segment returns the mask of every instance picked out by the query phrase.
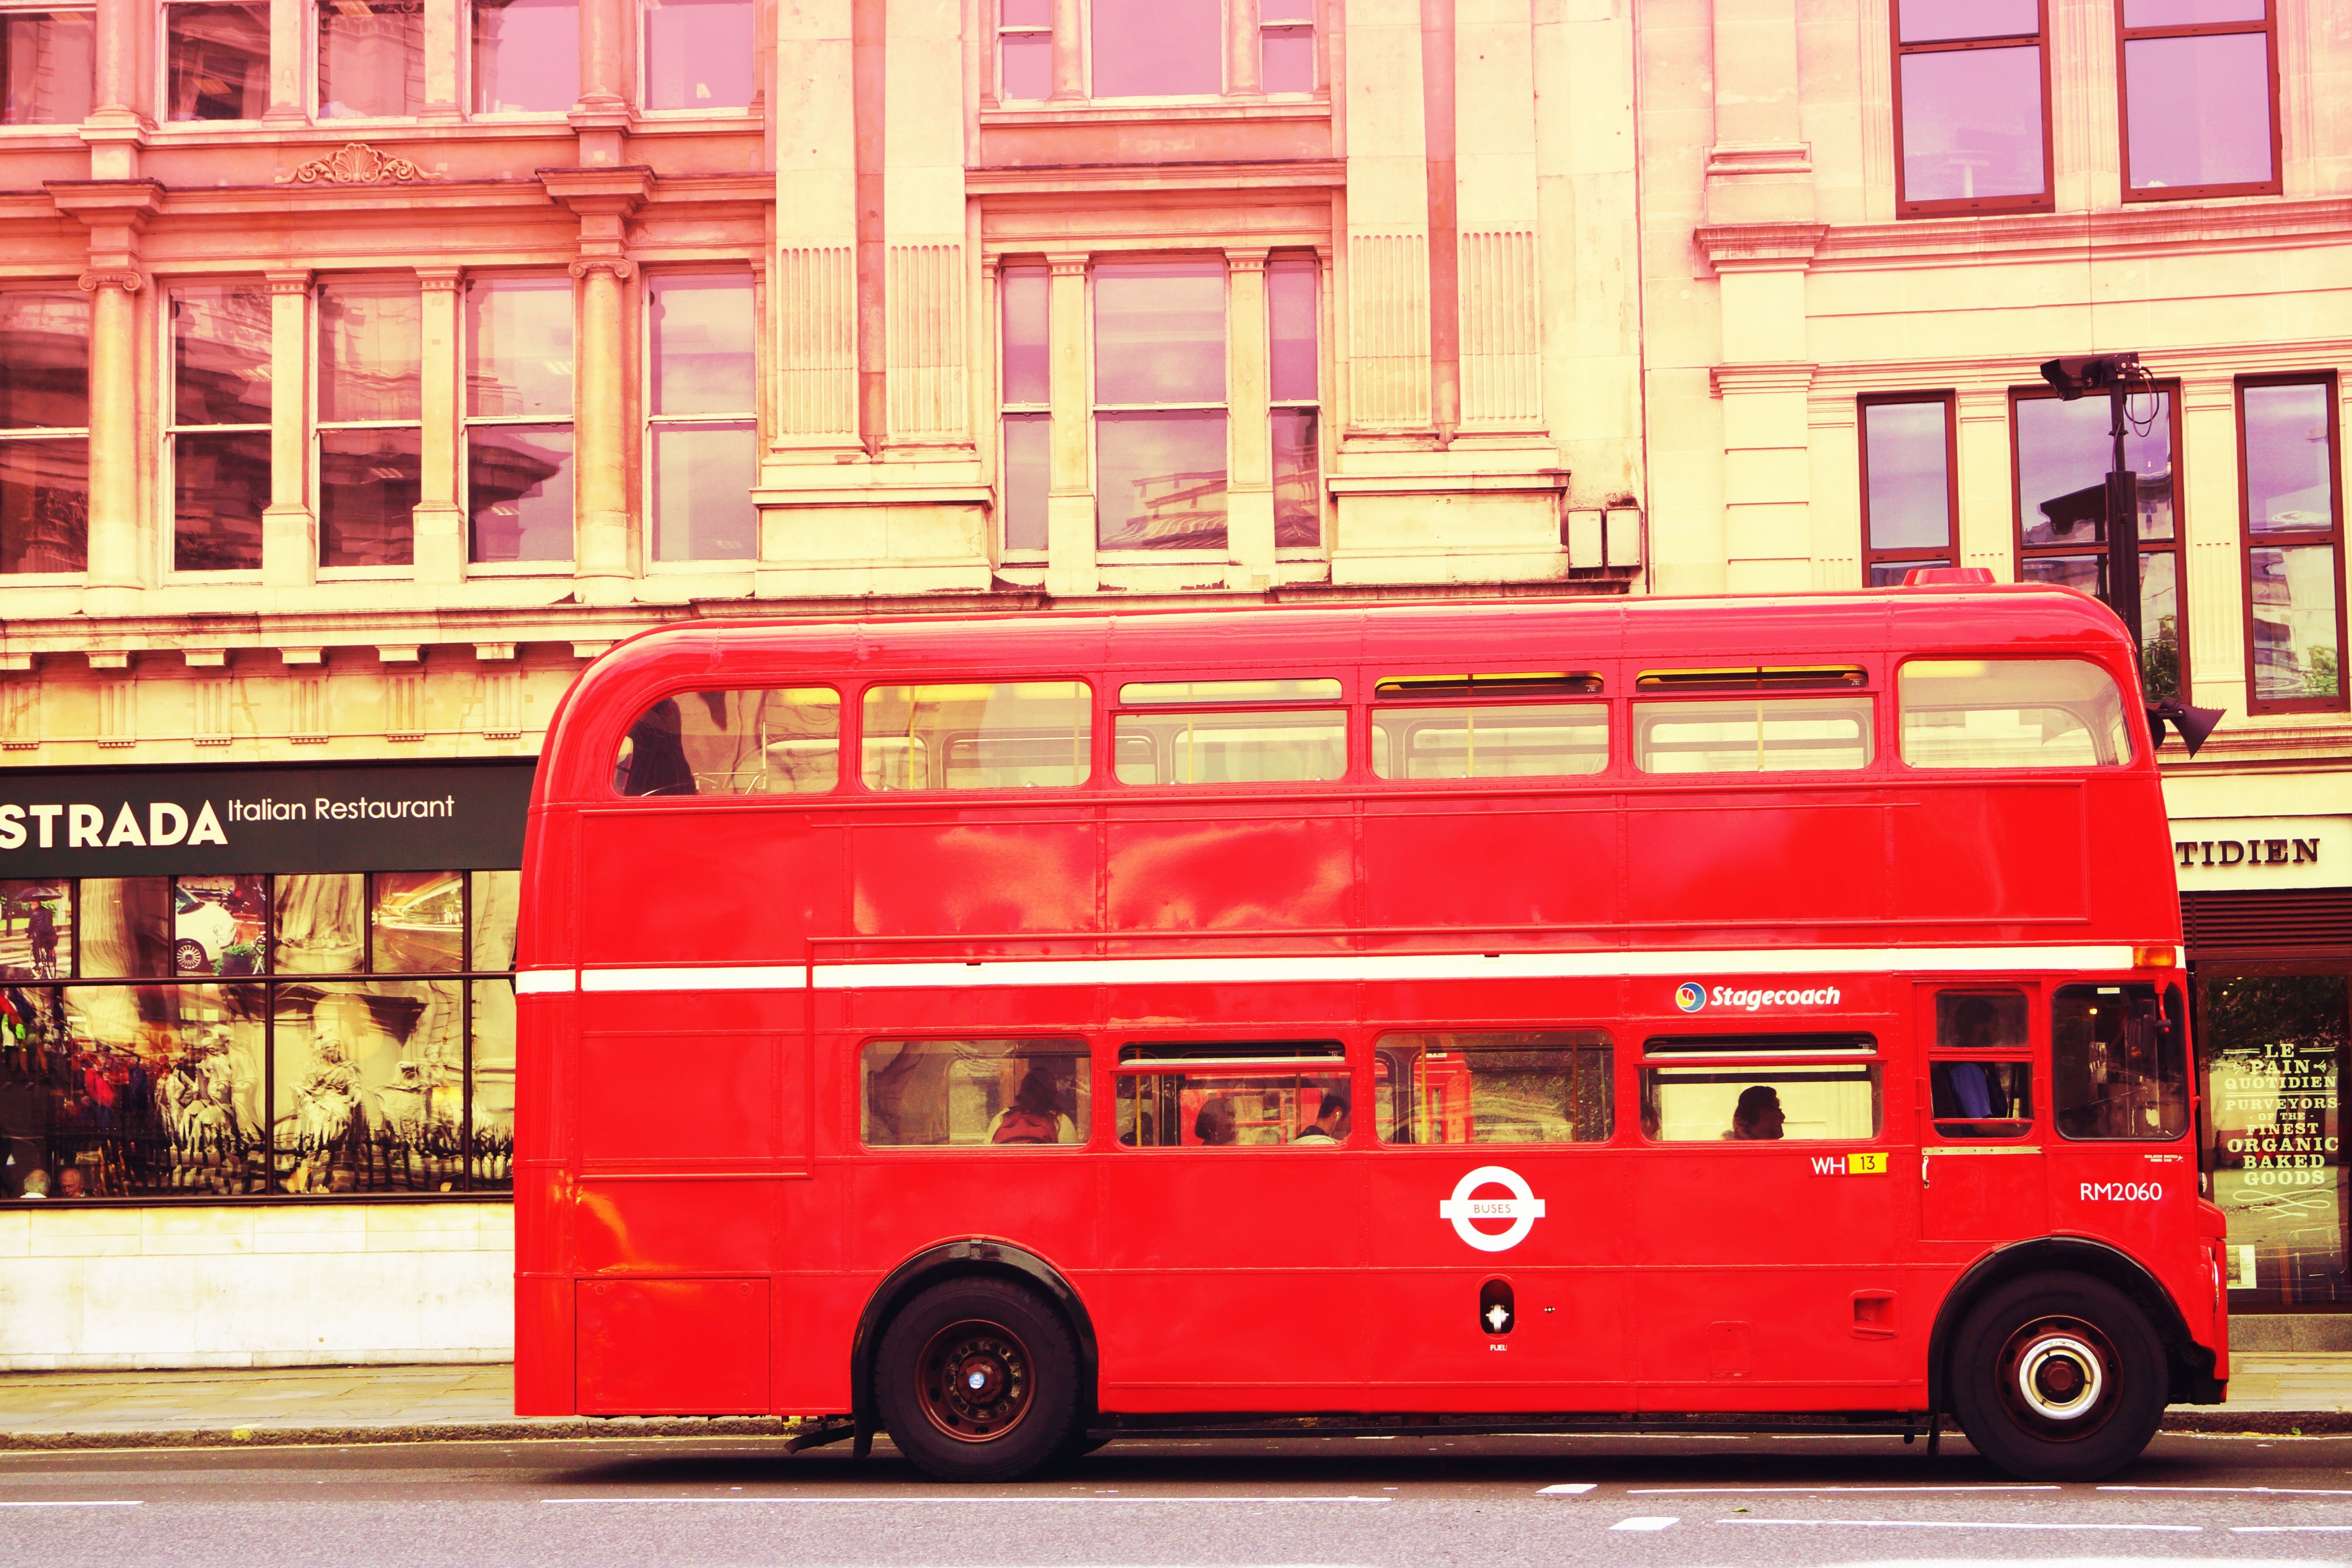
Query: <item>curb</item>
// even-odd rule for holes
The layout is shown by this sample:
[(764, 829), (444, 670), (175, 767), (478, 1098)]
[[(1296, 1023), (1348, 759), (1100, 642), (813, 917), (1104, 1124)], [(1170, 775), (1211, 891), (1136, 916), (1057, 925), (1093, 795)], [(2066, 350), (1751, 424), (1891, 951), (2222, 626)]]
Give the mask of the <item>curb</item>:
[(598, 1419), (567, 1418), (364, 1426), (189, 1428), (163, 1430), (40, 1431), (0, 1432), (0, 1453), (143, 1448), (245, 1448), (497, 1441), (563, 1441), (647, 1438), (793, 1437), (803, 1426), (796, 1417), (616, 1417)]
[(2168, 1411), (2160, 1429), (2164, 1433), (2207, 1435), (2236, 1435), (2307, 1436), (2336, 1436), (2352, 1433), (2352, 1410), (2285, 1411), (2247, 1411), (2233, 1415), (2218, 1410)]

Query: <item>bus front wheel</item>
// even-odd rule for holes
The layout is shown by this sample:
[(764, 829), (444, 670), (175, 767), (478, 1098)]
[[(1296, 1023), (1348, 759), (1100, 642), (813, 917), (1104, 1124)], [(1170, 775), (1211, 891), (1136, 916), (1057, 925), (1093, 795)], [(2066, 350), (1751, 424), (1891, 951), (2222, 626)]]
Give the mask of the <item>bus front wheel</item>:
[(1059, 1457), (1078, 1413), (1076, 1356), (1070, 1331), (1057, 1312), (1034, 1292), (1002, 1279), (980, 1278), (947, 1281), (920, 1292), (894, 1318), (881, 1341), (876, 1364), (876, 1389), (883, 1423), (897, 1448), (919, 1469), (940, 1479), (961, 1481), (1004, 1481), (1031, 1473)]
[(1950, 1382), (1954, 1411), (1973, 1447), (1999, 1468), (2020, 1479), (2041, 1481), (2083, 1481), (2105, 1479), (2138, 1456), (2158, 1429), (2168, 1390), (2163, 1345), (2144, 1313), (2120, 1291), (2101, 1281), (2075, 1275), (2046, 1274), (2021, 1278), (1997, 1289), (1968, 1314), (1954, 1346)]

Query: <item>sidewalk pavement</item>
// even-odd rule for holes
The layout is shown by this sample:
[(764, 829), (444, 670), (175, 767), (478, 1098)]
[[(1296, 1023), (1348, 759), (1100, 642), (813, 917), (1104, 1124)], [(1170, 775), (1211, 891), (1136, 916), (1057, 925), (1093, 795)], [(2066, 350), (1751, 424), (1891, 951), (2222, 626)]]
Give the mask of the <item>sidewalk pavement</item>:
[[(799, 1424), (773, 1417), (589, 1419), (575, 1417), (518, 1418), (512, 1413), (511, 1364), (40, 1372), (0, 1374), (0, 1449), (218, 1446), (655, 1436), (792, 1436)], [(2167, 1430), (2311, 1435), (2352, 1432), (2352, 1353), (2241, 1353), (2234, 1357), (2229, 1405), (2218, 1407), (2178, 1406), (2167, 1415)]]

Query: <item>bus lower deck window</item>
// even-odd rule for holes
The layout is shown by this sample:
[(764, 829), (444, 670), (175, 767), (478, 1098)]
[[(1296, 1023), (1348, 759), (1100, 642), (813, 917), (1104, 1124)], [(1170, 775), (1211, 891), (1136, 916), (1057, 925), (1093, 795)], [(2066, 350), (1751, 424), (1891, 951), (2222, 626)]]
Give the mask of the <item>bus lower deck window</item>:
[(1078, 1146), (1086, 1141), (1090, 1104), (1089, 1056), (1083, 1041), (1051, 1038), (868, 1040), (860, 1051), (862, 1142), (868, 1147), (996, 1147), (1027, 1145)]
[(1400, 1033), (1381, 1037), (1374, 1047), (1374, 1092), (1381, 1142), (1401, 1144), (1582, 1142), (1607, 1141), (1612, 1131), (1612, 1047), (1608, 1034), (1594, 1029), (1504, 1033)]
[(2188, 1130), (2188, 1065), (2183, 1027), (2184, 1002), (2179, 986), (2074, 984), (2058, 989), (2052, 1005), (2053, 1107), (2059, 1133), (2075, 1140), (2171, 1140)]
[(1851, 771), (1867, 767), (1874, 754), (1873, 700), (1867, 697), (1770, 698), (1636, 702), (1632, 709), (1635, 767), (1650, 773), (1706, 773), (1799, 771)]
[(1253, 1065), (1204, 1063), (1167, 1070), (1123, 1073), (1118, 1079), (1117, 1124), (1118, 1143), (1129, 1148), (1338, 1147), (1352, 1124), (1352, 1100), (1345, 1061), (1335, 1062), (1294, 1071)]
[(1409, 780), (1578, 775), (1599, 773), (1608, 765), (1607, 709), (1601, 704), (1498, 704), (1373, 710), (1372, 763), (1379, 778)]
[(2116, 682), (2101, 667), (2084, 659), (1910, 660), (1898, 673), (1902, 760), (1909, 766), (1926, 768), (2084, 767), (2126, 765), (2135, 754), (2125, 705)]
[(615, 793), (629, 796), (727, 795), (815, 793), (834, 789), (839, 779), (840, 699), (830, 688), (696, 690), (665, 698), (651, 705), (627, 731), (615, 757), (613, 783)]
[(1877, 1137), (1882, 1119), (1879, 1066), (1874, 1062), (1761, 1062), (1750, 1064), (1722, 1062), (1643, 1065), (1642, 1079), (1643, 1133), (1656, 1142), (1861, 1142)]

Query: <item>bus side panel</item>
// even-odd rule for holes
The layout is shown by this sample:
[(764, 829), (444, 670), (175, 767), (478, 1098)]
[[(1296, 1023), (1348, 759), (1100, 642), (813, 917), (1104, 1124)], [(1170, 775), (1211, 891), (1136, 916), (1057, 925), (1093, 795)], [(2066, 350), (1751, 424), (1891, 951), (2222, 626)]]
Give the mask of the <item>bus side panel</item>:
[(582, 869), (578, 897), (585, 929), (578, 962), (589, 965), (774, 963), (802, 961), (807, 937), (836, 935), (843, 930), (844, 837), (837, 825), (793, 811), (714, 802), (687, 807), (589, 810), (582, 813)]
[[(1113, 932), (1195, 934), (1223, 929), (1242, 931), (1309, 929), (1337, 932), (1353, 922), (1356, 872), (1355, 816), (1346, 803), (1298, 800), (1264, 804), (1230, 801), (1149, 811), (1118, 807), (1107, 827), (1108, 926)], [(1294, 950), (1306, 939), (1293, 936), (1284, 943)], [(1337, 946), (1345, 939), (1334, 933), (1328, 941)]]
[(568, 1131), (563, 1119), (565, 1046), (575, 1029), (576, 999), (571, 994), (526, 994), (517, 998), (517, 1155), (513, 1167), (516, 1264), (515, 1329), (516, 1343), (515, 1395), (518, 1415), (559, 1415), (573, 1413), (569, 1215)]
[(580, 910), (572, 889), (574, 874), (573, 845), (576, 833), (576, 810), (567, 806), (541, 808), (530, 819), (520, 891), (516, 961), (524, 969), (577, 963)]
[(1001, 958), (1041, 951), (1041, 944), (1020, 937), (1092, 933), (1100, 927), (1097, 877), (1099, 835), (1091, 816), (1069, 821), (1033, 810), (1014, 815), (1001, 811), (957, 813), (944, 820), (871, 822), (858, 828), (853, 858), (851, 904), (857, 935), (933, 939), (955, 951)]
[(1702, 916), (1740, 925), (1866, 921), (1883, 919), (1886, 907), (1886, 807), (1872, 799), (1789, 792), (1727, 794), (1724, 797), (1630, 809), (1625, 814), (1628, 867), (1627, 917), (1635, 923), (1687, 927)]
[[(1899, 918), (1961, 921), (2026, 922), (2082, 920), (2088, 912), (2089, 876), (2084, 787), (2079, 783), (2006, 784), (1997, 788), (1975, 782), (1923, 791), (1917, 799), (1900, 801), (1892, 807), (1895, 866), (1895, 912)], [(2021, 877), (2019, 858), (1991, 851), (1993, 846), (2030, 846), (2032, 874)]]
[[(1416, 800), (1367, 803), (1364, 825), (1365, 924), (1372, 929), (1470, 929), (1538, 926), (1602, 927), (1622, 920), (1618, 819), (1607, 804), (1578, 809), (1563, 800)], [(1549, 934), (1513, 937), (1512, 943), (1550, 944), (1558, 937)], [(1482, 943), (1503, 941), (1499, 934), (1481, 935)]]

